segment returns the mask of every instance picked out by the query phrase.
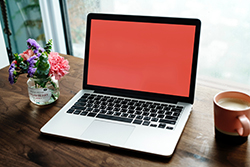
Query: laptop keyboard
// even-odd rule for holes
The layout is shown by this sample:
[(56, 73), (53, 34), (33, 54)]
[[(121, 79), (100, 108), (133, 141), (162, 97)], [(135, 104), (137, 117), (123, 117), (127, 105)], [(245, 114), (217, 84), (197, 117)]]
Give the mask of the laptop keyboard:
[(139, 125), (167, 129), (172, 131), (184, 107), (176, 105), (163, 103), (157, 103), (131, 99), (117, 97), (109, 96), (94, 94), (84, 94), (67, 112), (67, 113), (81, 116), (94, 117), (98, 118), (135, 124)]

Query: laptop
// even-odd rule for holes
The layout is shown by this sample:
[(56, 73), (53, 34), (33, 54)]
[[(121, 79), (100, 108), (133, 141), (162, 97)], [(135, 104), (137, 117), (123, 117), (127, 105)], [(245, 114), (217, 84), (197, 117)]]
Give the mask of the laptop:
[(197, 19), (144, 16), (90, 13), (87, 17), (86, 39), (83, 80), (83, 87), (68, 103), (41, 128), (41, 133), (74, 139), (99, 145), (110, 147), (120, 148), (168, 157), (172, 155), (191, 112), (194, 99), (200, 29), (201, 22)]

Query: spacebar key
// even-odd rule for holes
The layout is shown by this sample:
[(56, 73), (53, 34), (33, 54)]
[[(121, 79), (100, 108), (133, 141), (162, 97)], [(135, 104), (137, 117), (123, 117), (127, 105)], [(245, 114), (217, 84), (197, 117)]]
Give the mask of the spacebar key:
[(133, 119), (129, 118), (117, 117), (109, 115), (99, 114), (95, 117), (98, 118), (108, 119), (111, 120), (124, 122), (131, 123)]

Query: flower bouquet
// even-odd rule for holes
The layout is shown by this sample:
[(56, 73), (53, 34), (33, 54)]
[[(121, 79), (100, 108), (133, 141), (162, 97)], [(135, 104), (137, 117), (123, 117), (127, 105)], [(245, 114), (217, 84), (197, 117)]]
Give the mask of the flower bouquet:
[(30, 100), (34, 103), (40, 105), (44, 105), (49, 104), (57, 100), (60, 94), (59, 89), (58, 81), (62, 77), (68, 73), (70, 67), (68, 61), (62, 57), (56, 52), (51, 52), (52, 46), (52, 40), (48, 41), (44, 48), (40, 47), (40, 45), (33, 39), (28, 39), (27, 42), (28, 49), (22, 53), (18, 55), (19, 54), (14, 54), (14, 60), (11, 64), (9, 68), (9, 82), (12, 84), (16, 83), (18, 76), (22, 74), (27, 73), (28, 81), (27, 81)]

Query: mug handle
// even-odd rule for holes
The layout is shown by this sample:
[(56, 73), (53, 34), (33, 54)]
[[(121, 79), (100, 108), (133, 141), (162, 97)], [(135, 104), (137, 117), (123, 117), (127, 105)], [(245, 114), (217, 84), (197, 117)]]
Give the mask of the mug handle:
[(237, 129), (238, 134), (241, 136), (248, 136), (250, 133), (250, 122), (248, 118), (244, 115), (239, 116), (238, 118), (240, 121), (242, 125), (242, 128)]

